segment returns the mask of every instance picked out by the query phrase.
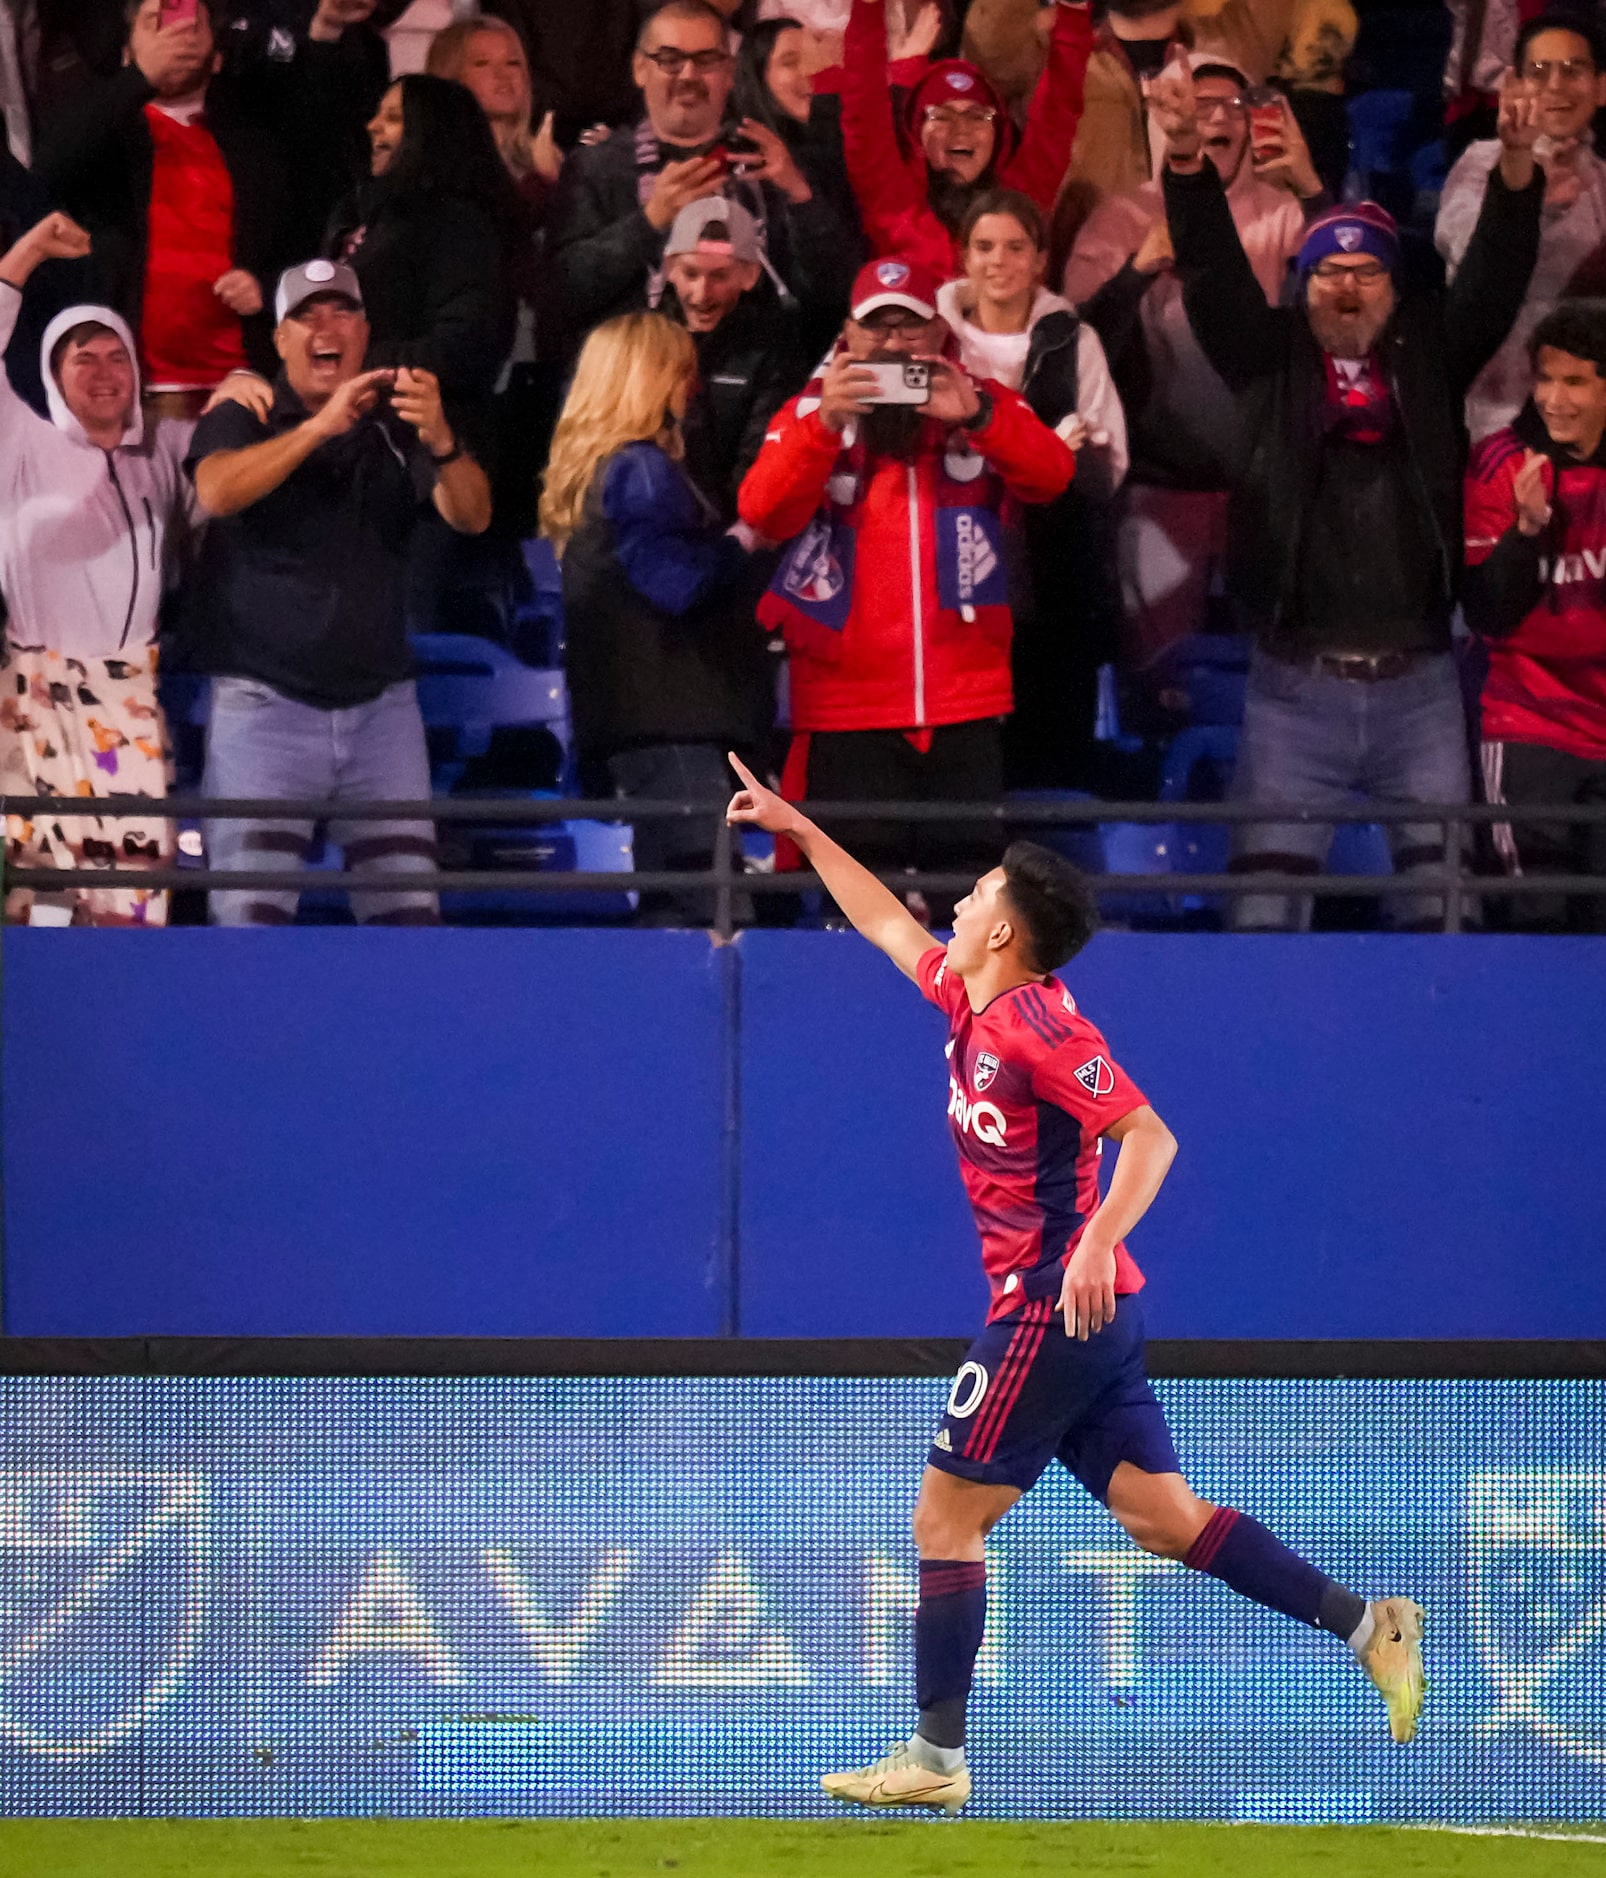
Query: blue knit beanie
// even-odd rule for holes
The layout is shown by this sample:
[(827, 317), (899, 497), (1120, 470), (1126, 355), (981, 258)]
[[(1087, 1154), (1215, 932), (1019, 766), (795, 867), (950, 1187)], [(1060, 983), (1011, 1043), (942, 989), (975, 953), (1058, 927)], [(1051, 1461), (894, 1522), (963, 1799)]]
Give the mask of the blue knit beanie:
[(1297, 269), (1302, 278), (1318, 263), (1329, 256), (1369, 254), (1393, 273), (1399, 261), (1399, 239), (1396, 220), (1376, 202), (1360, 201), (1327, 211), (1309, 225), (1297, 257)]

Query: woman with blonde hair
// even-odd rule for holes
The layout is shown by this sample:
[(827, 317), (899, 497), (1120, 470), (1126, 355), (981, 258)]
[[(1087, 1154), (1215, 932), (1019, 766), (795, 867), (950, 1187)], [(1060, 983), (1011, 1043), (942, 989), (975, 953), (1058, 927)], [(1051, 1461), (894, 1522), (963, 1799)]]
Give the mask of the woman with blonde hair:
[[(569, 687), (582, 786), (632, 798), (707, 802), (708, 816), (640, 824), (635, 834), (637, 868), (658, 873), (710, 865), (718, 807), (730, 788), (723, 752), (732, 747), (755, 752), (771, 726), (772, 696), (763, 634), (753, 621), (754, 587), (745, 549), (683, 470), (681, 425), (696, 378), (696, 354), (689, 333), (660, 314), (639, 311), (603, 323), (586, 338), (553, 440), (540, 508), (541, 526), (561, 557)], [(640, 918), (646, 924), (709, 924), (713, 897), (706, 891), (642, 894)]]
[(505, 20), (489, 15), (458, 21), (438, 31), (431, 43), (424, 69), (430, 74), (459, 83), (472, 92), (485, 114), (506, 167), (522, 191), (531, 184), (538, 195), (555, 182), (563, 160), (553, 136), (554, 114), (548, 110), (537, 132), (531, 129), (533, 98), (528, 58), (518, 30)]

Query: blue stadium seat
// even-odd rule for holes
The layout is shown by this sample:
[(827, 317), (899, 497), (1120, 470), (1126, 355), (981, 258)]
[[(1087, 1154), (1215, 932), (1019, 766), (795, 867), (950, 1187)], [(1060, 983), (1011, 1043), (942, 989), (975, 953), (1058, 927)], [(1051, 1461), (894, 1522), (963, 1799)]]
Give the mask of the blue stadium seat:
[(551, 785), (566, 776), (570, 739), (566, 682), (561, 669), (528, 667), (502, 646), (469, 635), (415, 635), (411, 642), (416, 666), (420, 706), (429, 740), (436, 792), (448, 793), (461, 777), (465, 763), (490, 754), (496, 732), (541, 728), (561, 747), (558, 775), (531, 776), (531, 786)]

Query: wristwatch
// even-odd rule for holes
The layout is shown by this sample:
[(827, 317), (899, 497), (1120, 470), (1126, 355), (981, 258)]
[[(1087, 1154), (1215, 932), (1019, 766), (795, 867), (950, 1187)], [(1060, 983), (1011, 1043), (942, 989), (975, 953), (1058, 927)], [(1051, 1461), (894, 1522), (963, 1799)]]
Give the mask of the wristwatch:
[(463, 456), (464, 452), (462, 445), (454, 439), (451, 449), (443, 455), (436, 455), (431, 451), (430, 458), (433, 465), (438, 469), (448, 466)]
[(978, 409), (968, 417), (959, 420), (958, 427), (970, 432), (978, 431), (988, 425), (994, 414), (994, 402), (987, 390), (977, 387)]

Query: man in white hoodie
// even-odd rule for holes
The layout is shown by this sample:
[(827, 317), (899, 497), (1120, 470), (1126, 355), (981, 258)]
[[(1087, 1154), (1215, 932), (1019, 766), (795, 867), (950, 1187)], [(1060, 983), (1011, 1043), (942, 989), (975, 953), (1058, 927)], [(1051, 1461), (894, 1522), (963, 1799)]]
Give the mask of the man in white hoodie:
[[(1205, 628), (1206, 601), (1224, 551), (1227, 503), (1240, 426), (1234, 401), (1196, 343), (1175, 276), (1159, 183), (1154, 179), (1127, 193), (1106, 198), (1083, 224), (1066, 267), (1063, 291), (1102, 338), (1127, 410), (1131, 456), (1118, 541), (1124, 632), (1122, 666), (1164, 690), (1168, 649)], [(1190, 61), (1205, 152), (1221, 176), (1238, 235), (1269, 303), (1276, 304), (1289, 262), (1299, 249), (1310, 208), (1323, 202), (1322, 186), (1291, 112), (1284, 107), (1280, 141), (1267, 138), (1251, 150), (1246, 75), (1215, 58), (1196, 56)]]
[[(134, 340), (122, 317), (104, 306), (72, 306), (58, 315), (44, 332), (41, 366), (52, 419), (38, 417), (0, 373), (0, 583), (10, 614), (0, 680), (0, 784), (7, 793), (28, 796), (166, 795), (167, 752), (156, 688), (156, 617), (171, 549), (193, 510), (181, 468), (184, 429), (142, 419)], [(8, 864), (69, 869), (160, 866), (172, 851), (167, 823), (157, 814), (145, 819), (8, 817)], [(8, 917), (37, 923), (164, 924), (165, 893), (65, 885), (60, 895), (16, 891), (7, 898)], [(41, 262), (87, 255), (89, 235), (65, 216), (51, 213), (0, 257), (0, 355), (16, 322), (27, 280)]]

